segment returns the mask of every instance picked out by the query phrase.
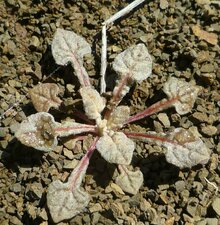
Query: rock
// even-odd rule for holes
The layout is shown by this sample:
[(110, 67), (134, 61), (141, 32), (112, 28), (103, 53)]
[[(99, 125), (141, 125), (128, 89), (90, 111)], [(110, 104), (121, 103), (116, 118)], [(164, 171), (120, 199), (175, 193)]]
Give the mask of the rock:
[(14, 0), (8, 0), (6, 1), (8, 5), (15, 7), (17, 6), (17, 2)]
[(8, 130), (9, 132), (8, 127), (0, 127), (0, 138), (4, 138), (8, 132)]
[(178, 180), (175, 184), (176, 191), (179, 193), (183, 191), (184, 190), (186, 186), (185, 181), (181, 180), (179, 182)]
[(193, 217), (197, 215), (200, 215), (200, 213), (198, 209), (199, 209), (199, 199), (194, 197), (190, 197), (192, 198), (189, 198), (186, 210), (187, 210), (188, 213)]
[(93, 205), (89, 208), (90, 213), (91, 212), (92, 213), (97, 212), (102, 210), (102, 207), (100, 203), (97, 203)]
[(83, 220), (85, 223), (83, 224), (91, 224), (91, 220), (89, 215), (87, 214), (83, 216)]
[(67, 141), (65, 141), (64, 145), (67, 149), (72, 150), (73, 150), (76, 144), (77, 140), (78, 139), (71, 139)]
[(10, 188), (10, 190), (16, 193), (17, 193), (21, 192), (22, 188), (20, 183), (17, 183), (13, 184)]
[(31, 47), (35, 47), (35, 48), (39, 47), (40, 43), (39, 38), (35, 36), (32, 36), (30, 41), (30, 45)]
[(71, 84), (67, 84), (66, 87), (66, 88), (69, 93), (73, 93), (75, 90), (74, 91), (75, 86)]
[(201, 220), (196, 223), (196, 225), (207, 225), (206, 219), (202, 220)]
[[(8, 145), (8, 141), (4, 140), (0, 141), (0, 146), (2, 149), (6, 149)], [(3, 156), (3, 155), (2, 154), (2, 156)]]
[(64, 164), (63, 167), (65, 169), (73, 169), (78, 165), (79, 161), (75, 159), (71, 160), (64, 160)]
[(101, 214), (97, 212), (94, 212), (92, 215), (92, 224), (98, 224), (98, 222), (101, 216)]
[(13, 122), (10, 126), (10, 132), (14, 134), (19, 128), (20, 126), (21, 125), (17, 122)]
[(159, 113), (158, 116), (158, 118), (166, 128), (170, 127), (170, 122), (168, 117), (166, 113)]
[(121, 187), (114, 183), (111, 183), (110, 186), (112, 189), (114, 191), (123, 195), (125, 195), (125, 194), (121, 188)]
[(33, 205), (27, 205), (27, 210), (29, 214), (31, 217), (31, 218), (35, 219), (37, 214), (37, 207), (36, 207)]
[(37, 200), (41, 199), (42, 195), (44, 191), (42, 184), (37, 182), (33, 182), (35, 183), (32, 183), (28, 185), (27, 186), (25, 192), (25, 196), (30, 200)]
[(175, 217), (172, 217), (167, 220), (166, 221), (165, 225), (173, 225), (175, 221)]
[(112, 203), (110, 207), (112, 211), (115, 218), (116, 219), (120, 218), (124, 218), (125, 216), (124, 210), (121, 203), (117, 202), (113, 202), (115, 203)]
[(142, 211), (146, 211), (147, 209), (151, 207), (151, 204), (145, 199), (143, 199), (140, 203), (140, 208)]
[(196, 3), (199, 5), (209, 5), (210, 4), (210, 0), (196, 0)]
[(219, 219), (215, 218), (207, 218), (205, 219), (207, 223), (207, 225), (219, 225)]
[(192, 117), (198, 121), (201, 122), (208, 122), (208, 117), (206, 113), (196, 112), (194, 113), (193, 113)]
[(217, 129), (215, 126), (209, 125), (207, 125), (201, 128), (202, 133), (208, 136), (212, 136), (216, 134), (218, 130)]
[(48, 218), (46, 210), (44, 208), (40, 211), (39, 216), (39, 217), (43, 219), (44, 220), (48, 220)]
[(166, 0), (160, 0), (160, 8), (162, 9), (166, 9), (169, 5), (168, 1)]
[(10, 219), (10, 224), (15, 225), (22, 225), (23, 224), (16, 216), (12, 216)]
[(212, 207), (215, 212), (219, 217), (220, 215), (220, 198), (218, 197), (217, 197), (213, 200), (212, 205)]
[(50, 152), (49, 153), (48, 157), (52, 160), (58, 161), (57, 160), (59, 159), (59, 155), (52, 151)]
[(168, 204), (168, 198), (166, 194), (165, 195), (165, 191), (163, 192), (159, 195), (159, 200), (161, 203), (162, 204)]
[(73, 159), (74, 157), (74, 156), (72, 151), (65, 148), (64, 148), (63, 152), (65, 156), (69, 159)]
[(200, 71), (204, 73), (208, 73), (213, 72), (215, 68), (214, 68), (213, 64), (209, 64), (211, 63), (202, 65), (202, 68), (201, 66)]

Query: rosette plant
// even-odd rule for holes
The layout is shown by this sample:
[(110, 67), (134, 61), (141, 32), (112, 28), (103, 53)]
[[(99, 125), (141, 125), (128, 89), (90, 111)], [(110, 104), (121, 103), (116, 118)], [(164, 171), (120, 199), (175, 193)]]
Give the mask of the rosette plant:
[(118, 76), (110, 100), (105, 99), (90, 83), (89, 75), (83, 65), (83, 55), (91, 53), (91, 48), (84, 38), (72, 32), (61, 29), (57, 29), (52, 42), (52, 54), (57, 64), (61, 65), (65, 65), (70, 62), (73, 68), (81, 86), (79, 90), (85, 111), (80, 113), (85, 120), (85, 124), (71, 121), (56, 122), (53, 116), (48, 112), (51, 107), (59, 107), (61, 101), (58, 96), (59, 90), (58, 85), (47, 83), (38, 85), (29, 92), (33, 103), (38, 113), (31, 115), (24, 121), (21, 124), (15, 135), (20, 142), (35, 149), (47, 152), (52, 151), (58, 145), (58, 137), (72, 136), (80, 134), (92, 134), (93, 140), (89, 148), (69, 177), (66, 183), (57, 180), (52, 182), (49, 186), (47, 192), (47, 204), (53, 221), (56, 222), (71, 218), (81, 212), (87, 207), (90, 198), (88, 193), (81, 188), (81, 184), (86, 172), (91, 156), (96, 149), (107, 162), (118, 164), (119, 174), (115, 182), (126, 192), (132, 194), (136, 194), (143, 183), (143, 173), (139, 170), (131, 171), (128, 168), (132, 160), (133, 153), (135, 150), (135, 140), (148, 141), (153, 141), (166, 148), (165, 156), (167, 161), (181, 168), (190, 167), (199, 164), (204, 164), (208, 162), (209, 158), (209, 151), (197, 134), (182, 128), (177, 128), (167, 134), (162, 133), (158, 134), (154, 132), (142, 133), (123, 130), (127, 124), (132, 123), (145, 118), (166, 108), (174, 106), (177, 112), (182, 115), (191, 111), (199, 91), (199, 87), (185, 81), (173, 77), (169, 77), (163, 89), (168, 98), (160, 101), (154, 104), (148, 108), (134, 115), (130, 115), (130, 110), (128, 106), (119, 104), (128, 91), (135, 82), (140, 83), (151, 75), (152, 69), (152, 60), (145, 45), (139, 44), (130, 47), (118, 55), (117, 55), (112, 64), (113, 69), (117, 72)]

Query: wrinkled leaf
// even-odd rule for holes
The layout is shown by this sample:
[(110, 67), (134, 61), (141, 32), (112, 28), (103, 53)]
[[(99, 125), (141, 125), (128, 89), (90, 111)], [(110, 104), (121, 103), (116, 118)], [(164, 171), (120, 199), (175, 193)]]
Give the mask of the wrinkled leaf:
[(199, 91), (199, 87), (187, 82), (177, 79), (179, 78), (170, 77), (166, 83), (164, 85), (164, 89), (163, 89), (169, 98), (169, 99), (177, 97), (179, 99), (173, 103), (174, 106), (177, 112), (181, 115), (185, 114), (191, 111), (197, 97)]
[(57, 223), (63, 220), (69, 219), (73, 217), (79, 213), (83, 211), (89, 202), (89, 195), (84, 191), (80, 188), (82, 181), (84, 177), (89, 164), (89, 161), (95, 149), (95, 144), (96, 146), (97, 138), (92, 144), (86, 153), (77, 166), (72, 172), (69, 178), (67, 183), (63, 183), (60, 181), (55, 181), (50, 184), (48, 189), (47, 196), (47, 204), (52, 218), (55, 223)]
[(138, 82), (142, 81), (151, 75), (152, 69), (152, 60), (150, 55), (145, 45), (143, 44), (137, 44), (137, 45), (130, 47), (115, 57), (113, 64), (113, 69), (123, 77), (129, 74), (131, 78), (132, 79)]
[(104, 159), (110, 163), (123, 164), (127, 165), (131, 162), (135, 145), (133, 141), (128, 138), (127, 137), (124, 133), (120, 132), (115, 132), (111, 138), (109, 135), (105, 135), (101, 137), (97, 143), (96, 147)]
[(113, 129), (114, 131), (114, 129), (121, 128), (127, 120), (129, 118), (130, 110), (128, 106), (118, 106), (111, 114), (107, 122), (107, 127), (108, 125), (109, 129)]
[(169, 163), (173, 164), (180, 168), (190, 168), (198, 164), (205, 164), (209, 161), (210, 155), (209, 149), (206, 146), (200, 138), (196, 136), (196, 134), (182, 128), (176, 128), (172, 133), (167, 136), (167, 138), (175, 142), (175, 143), (164, 142), (162, 143), (167, 149), (166, 154), (165, 152), (166, 159)]
[(80, 93), (82, 97), (84, 107), (86, 115), (91, 119), (95, 119), (101, 118), (100, 112), (101, 113), (105, 106), (105, 104), (104, 97), (103, 99), (100, 95), (94, 88), (90, 87), (84, 87), (80, 89)]
[(58, 28), (54, 36), (52, 43), (52, 53), (55, 59), (57, 64), (61, 65), (65, 65), (69, 62), (71, 62), (73, 57), (80, 58), (84, 58), (82, 57), (86, 54), (91, 54), (91, 48), (87, 41), (82, 37), (78, 35), (72, 31), (69, 31)]
[(82, 180), (85, 175), (86, 170), (88, 166), (88, 161), (87, 163), (83, 162), (85, 161), (85, 157), (83, 157), (83, 158), (77, 166), (73, 171), (70, 176), (67, 183), (62, 183), (61, 181), (57, 180), (51, 183), (49, 186), (47, 194), (47, 204), (50, 211), (51, 216), (54, 222), (56, 223), (66, 219), (69, 219), (73, 217), (84, 210), (84, 208), (88, 205), (89, 199), (89, 195), (84, 191), (80, 189), (80, 187)]
[(15, 135), (18, 140), (23, 144), (27, 146), (32, 147), (38, 150), (45, 151), (47, 152), (53, 150), (57, 145), (57, 136), (55, 132), (55, 127), (56, 129), (57, 124), (54, 120), (53, 116), (51, 114), (44, 112), (40, 112), (30, 116), (25, 120), (21, 123), (19, 128), (16, 132)]
[(46, 83), (44, 84), (39, 84), (37, 85), (29, 91), (30, 97), (35, 108), (38, 112), (48, 112), (51, 107), (58, 108), (62, 101), (56, 96), (58, 95), (60, 91), (58, 85), (57, 85), (53, 83)]
[(134, 171), (129, 171), (127, 167), (126, 169), (126, 166), (119, 165), (121, 166), (119, 166), (121, 174), (116, 178), (116, 184), (120, 186), (122, 189), (122, 190), (126, 192), (134, 195), (138, 192), (140, 188), (143, 183), (143, 175), (141, 171), (140, 170)]
[(54, 222), (57, 223), (63, 220), (66, 220), (71, 218), (83, 211), (88, 204), (89, 202), (89, 195), (84, 191), (78, 188), (72, 191), (69, 188), (69, 183), (62, 183), (62, 182), (58, 180), (53, 182), (49, 185), (49, 186), (47, 194), (47, 204), (50, 211), (51, 216)]
[(83, 65), (83, 56), (86, 54), (90, 54), (91, 52), (91, 48), (90, 46), (85, 39), (71, 31), (68, 31), (61, 29), (58, 28), (54, 36), (52, 43), (52, 53), (55, 60), (57, 64), (62, 65), (66, 65), (70, 61), (73, 66), (75, 71), (81, 85), (86, 86), (90, 85), (89, 78), (89, 77)]

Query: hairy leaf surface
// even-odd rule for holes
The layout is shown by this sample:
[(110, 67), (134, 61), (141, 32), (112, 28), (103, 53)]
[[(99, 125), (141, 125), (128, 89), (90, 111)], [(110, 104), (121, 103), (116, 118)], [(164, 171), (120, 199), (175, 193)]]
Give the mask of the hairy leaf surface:
[(80, 89), (80, 93), (82, 97), (84, 108), (87, 116), (91, 119), (96, 119), (101, 118), (100, 112), (101, 113), (105, 106), (105, 102), (103, 98), (100, 95), (94, 88), (90, 87), (84, 87)]
[(86, 54), (90, 54), (91, 52), (91, 48), (90, 46), (84, 38), (78, 35), (72, 31), (63, 30), (58, 28), (53, 39), (52, 44), (52, 53), (55, 60), (57, 64), (62, 65), (66, 65), (70, 61), (73, 66), (75, 71), (81, 85), (84, 86), (90, 86), (89, 77), (83, 65), (83, 56)]
[(96, 145), (97, 149), (105, 160), (111, 163), (121, 164), (125, 164), (126, 165), (130, 164), (135, 146), (135, 143), (127, 137), (124, 133), (120, 132), (115, 132), (111, 138), (109, 135), (104, 135), (104, 136), (100, 138)]
[(152, 69), (152, 60), (150, 55), (145, 45), (143, 44), (138, 44), (130, 47), (115, 57), (113, 64), (113, 69), (123, 77), (123, 76), (130, 75), (131, 79), (140, 82), (142, 81), (151, 75)]
[(131, 194), (136, 195), (139, 190), (142, 184), (144, 179), (143, 180), (143, 175), (141, 171), (140, 170), (134, 171), (129, 171), (127, 167), (125, 166), (119, 165), (120, 170), (121, 174), (116, 178), (116, 184), (120, 186), (122, 189), (124, 191)]
[(46, 83), (42, 84), (39, 84), (37, 85), (29, 91), (30, 96), (33, 104), (35, 108), (38, 112), (48, 112), (51, 107), (58, 108), (62, 102), (59, 97), (57, 97), (60, 91), (58, 85), (57, 85), (53, 83)]
[(130, 110), (128, 106), (120, 106), (116, 107), (114, 111), (111, 114), (107, 122), (108, 127), (111, 129), (121, 128), (127, 120), (129, 118)]
[(175, 144), (167, 142), (163, 142), (163, 147), (164, 145), (167, 149), (165, 155), (168, 162), (173, 164), (179, 167), (180, 168), (190, 168), (198, 164), (206, 164), (209, 160), (210, 156), (210, 152), (209, 150), (200, 138), (196, 136), (197, 135), (193, 133), (188, 130), (181, 128), (176, 128), (172, 133), (167, 136), (167, 138), (177, 143)]
[(191, 83), (178, 79), (179, 78), (170, 77), (166, 83), (164, 85), (164, 91), (170, 99), (173, 98), (178, 97), (178, 101), (175, 101), (173, 104), (177, 112), (181, 115), (185, 114), (191, 111), (197, 97), (199, 91), (199, 87), (194, 85)]
[(56, 129), (57, 124), (54, 120), (53, 116), (51, 114), (44, 112), (40, 112), (30, 116), (25, 120), (21, 123), (19, 128), (16, 132), (15, 135), (18, 140), (22, 143), (27, 146), (32, 147), (38, 150), (45, 151), (50, 151), (54, 149), (57, 145), (57, 136), (55, 132), (55, 127)]

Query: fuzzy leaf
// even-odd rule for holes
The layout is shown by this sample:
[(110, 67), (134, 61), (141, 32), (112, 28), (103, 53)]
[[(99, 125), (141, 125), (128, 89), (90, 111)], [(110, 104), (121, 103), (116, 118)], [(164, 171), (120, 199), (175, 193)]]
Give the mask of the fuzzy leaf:
[(164, 86), (164, 91), (167, 95), (169, 98), (169, 99), (177, 97), (179, 98), (177, 102), (176, 100), (173, 104), (177, 112), (181, 115), (185, 114), (191, 111), (197, 97), (199, 91), (199, 87), (185, 81), (183, 81), (173, 77), (170, 77)]
[(81, 161), (71, 174), (69, 178), (67, 183), (62, 183), (61, 181), (57, 180), (51, 183), (49, 186), (47, 194), (47, 204), (50, 211), (51, 216), (54, 222), (56, 223), (66, 219), (69, 219), (73, 217), (79, 213), (84, 210), (84, 209), (88, 204), (89, 200), (89, 196), (86, 192), (81, 190), (80, 187), (81, 183), (86, 171), (88, 165), (84, 166), (82, 170), (83, 171), (79, 171), (80, 166), (82, 161)]
[(97, 143), (96, 147), (97, 149), (105, 160), (111, 163), (122, 164), (128, 165), (131, 162), (135, 145), (133, 141), (128, 138), (127, 137), (124, 133), (120, 132), (115, 132), (111, 138), (109, 135), (105, 135), (101, 137)]
[(25, 120), (21, 123), (19, 128), (16, 132), (15, 135), (18, 140), (23, 144), (27, 146), (32, 147), (38, 150), (45, 151), (47, 152), (53, 150), (57, 145), (57, 136), (55, 132), (55, 128), (57, 124), (54, 120), (53, 116), (48, 113), (44, 112), (40, 112), (30, 116)]
[(91, 48), (90, 46), (85, 39), (75, 33), (71, 31), (68, 31), (61, 29), (58, 28), (53, 39), (52, 44), (52, 53), (55, 60), (57, 64), (62, 65), (66, 65), (70, 61), (73, 66), (75, 71), (81, 85), (86, 86), (90, 85), (89, 78), (89, 77), (83, 65), (83, 56), (86, 54), (90, 54), (91, 52)]
[(151, 75), (152, 69), (152, 60), (150, 55), (145, 45), (143, 44), (137, 44), (137, 45), (130, 47), (118, 55), (116, 57), (113, 63), (113, 69), (123, 77), (129, 74), (131, 79), (136, 80), (134, 81), (140, 82), (142, 81)]
[(82, 181), (84, 177), (89, 164), (89, 161), (95, 149), (97, 138), (92, 144), (86, 153), (77, 166), (72, 172), (69, 178), (67, 183), (63, 183), (60, 181), (55, 181), (50, 184), (48, 189), (47, 196), (47, 204), (52, 218), (55, 223), (57, 223), (63, 220), (69, 219), (73, 217), (79, 213), (83, 211), (89, 202), (89, 195), (84, 191), (80, 188)]
[(58, 108), (62, 102), (57, 96), (60, 91), (58, 85), (57, 85), (53, 83), (46, 83), (44, 84), (39, 84), (37, 85), (29, 91), (30, 96), (33, 104), (35, 108), (38, 112), (48, 112), (51, 107)]
[(141, 171), (139, 170), (132, 172), (134, 171), (130, 171), (125, 167), (127, 166), (121, 166), (120, 164), (120, 170), (121, 174), (116, 178), (116, 184), (120, 186), (122, 189), (122, 190), (126, 192), (134, 195), (138, 192), (140, 188), (143, 183), (143, 175)]
[(130, 110), (128, 106), (120, 106), (116, 107), (114, 111), (111, 114), (107, 122), (107, 127), (108, 125), (109, 129), (114, 129), (112, 130), (119, 128), (121, 128), (127, 120), (129, 118)]
[(167, 138), (177, 143), (177, 144), (166, 142), (161, 143), (167, 148), (166, 154), (165, 152), (166, 159), (169, 163), (173, 164), (180, 168), (190, 168), (198, 164), (205, 164), (209, 161), (210, 155), (210, 154), (209, 150), (200, 138), (193, 133), (188, 130), (186, 130), (182, 128), (177, 128), (170, 134), (169, 134)]
[(54, 222), (57, 223), (63, 220), (69, 219), (73, 217), (84, 210), (87, 205), (88, 205), (89, 201), (89, 196), (84, 190), (83, 192), (80, 188), (76, 188), (72, 192), (69, 187), (69, 183), (62, 183), (62, 182), (58, 180), (53, 182), (49, 185), (49, 186), (47, 194), (47, 204), (50, 211), (51, 216)]
[(100, 112), (101, 113), (105, 106), (105, 102), (103, 98), (100, 95), (94, 88), (90, 87), (84, 87), (80, 89), (80, 93), (82, 97), (84, 107), (86, 115), (91, 119), (95, 119), (101, 118)]

